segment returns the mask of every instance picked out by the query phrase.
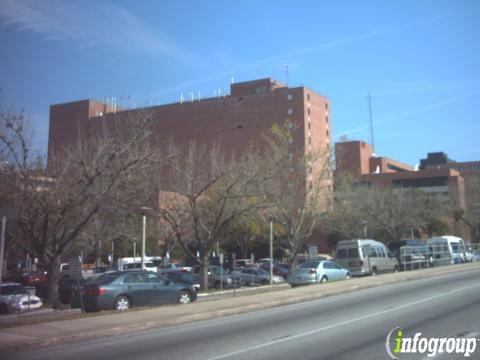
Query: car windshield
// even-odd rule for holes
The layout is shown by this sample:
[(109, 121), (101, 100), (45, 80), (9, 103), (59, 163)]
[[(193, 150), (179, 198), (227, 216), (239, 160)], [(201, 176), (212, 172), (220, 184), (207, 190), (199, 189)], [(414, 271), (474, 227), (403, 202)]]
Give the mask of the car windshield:
[(258, 274), (261, 275), (267, 275), (270, 273), (266, 273), (268, 272), (264, 270), (259, 268), (260, 269), (257, 269)]
[(459, 243), (452, 243), (451, 242), (452, 252), (457, 253), (462, 252), (463, 250), (463, 246)]
[(26, 289), (23, 286), (19, 285), (7, 285), (1, 287), (1, 293), (0, 295), (8, 295), (23, 294), (27, 293)]
[[(220, 267), (211, 267), (210, 269), (211, 273), (216, 274), (214, 275), (219, 275), (221, 274)], [(225, 270), (223, 273), (225, 274)]]
[(195, 283), (199, 281), (199, 280), (195, 275), (188, 273), (181, 273), (179, 277), (181, 280), (190, 282)]
[(317, 268), (319, 264), (319, 261), (306, 261), (300, 265), (300, 268)]

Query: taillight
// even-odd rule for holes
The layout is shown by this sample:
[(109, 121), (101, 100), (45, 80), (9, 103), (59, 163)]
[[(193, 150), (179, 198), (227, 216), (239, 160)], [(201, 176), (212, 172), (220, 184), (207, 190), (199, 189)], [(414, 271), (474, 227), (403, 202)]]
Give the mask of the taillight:
[(85, 291), (85, 295), (90, 296), (98, 296), (106, 293), (106, 289), (104, 288), (90, 288)]
[(316, 274), (316, 270), (314, 269), (309, 269), (309, 274)]

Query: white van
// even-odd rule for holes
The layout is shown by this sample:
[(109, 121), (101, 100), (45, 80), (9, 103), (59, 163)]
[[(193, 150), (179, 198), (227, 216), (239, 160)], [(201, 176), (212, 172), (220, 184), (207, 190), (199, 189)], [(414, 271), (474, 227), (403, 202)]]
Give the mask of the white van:
[(429, 249), (435, 265), (442, 265), (462, 263), (467, 261), (467, 249), (464, 241), (461, 237), (451, 236), (447, 235), (447, 236), (432, 237), (427, 241), (427, 245)]
[[(125, 258), (119, 258), (117, 262), (117, 268), (119, 271), (132, 270), (141, 270), (141, 257), (127, 257)], [(150, 271), (157, 272), (158, 270), (157, 266), (157, 262), (151, 257), (145, 257), (144, 262), (145, 270)]]
[(381, 242), (370, 239), (356, 239), (352, 240), (342, 240), (337, 243), (335, 261), (341, 266), (350, 270), (352, 276), (373, 275), (380, 273), (397, 272), (399, 268), (398, 260), (391, 255), (387, 247)]

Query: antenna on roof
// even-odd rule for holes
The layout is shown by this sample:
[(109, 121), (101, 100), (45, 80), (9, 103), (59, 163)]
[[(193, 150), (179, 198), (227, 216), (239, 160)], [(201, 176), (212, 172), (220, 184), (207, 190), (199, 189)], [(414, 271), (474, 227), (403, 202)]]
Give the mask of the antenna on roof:
[(369, 91), (368, 96), (369, 115), (370, 127), (371, 143), (373, 152), (375, 152), (374, 136), (373, 127), (373, 123), (372, 104), (372, 97), (370, 92)]
[(289, 85), (289, 65), (287, 64), (285, 64), (286, 78), (286, 84), (288, 88)]
[(181, 93), (180, 96), (180, 103), (183, 104), (184, 98), (183, 93)]

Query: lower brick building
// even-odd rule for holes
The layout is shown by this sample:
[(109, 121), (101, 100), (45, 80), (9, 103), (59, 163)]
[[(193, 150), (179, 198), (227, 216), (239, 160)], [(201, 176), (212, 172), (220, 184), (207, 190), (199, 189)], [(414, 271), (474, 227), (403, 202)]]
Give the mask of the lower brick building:
[(455, 208), (452, 211), (452, 218), (446, 219), (450, 226), (453, 234), (460, 236), (467, 240), (472, 238), (470, 230), (464, 223), (453, 220), (453, 213), (455, 209), (466, 209), (466, 193), (464, 177), (460, 171), (455, 169), (453, 165), (449, 166), (445, 163), (441, 166), (437, 166), (431, 163), (427, 164), (422, 168), (418, 169), (389, 158), (376, 156), (371, 145), (362, 141), (347, 141), (335, 143), (336, 163), (336, 173), (347, 173), (356, 178), (364, 184), (396, 189), (415, 188), (430, 193), (443, 195), (453, 202)]

